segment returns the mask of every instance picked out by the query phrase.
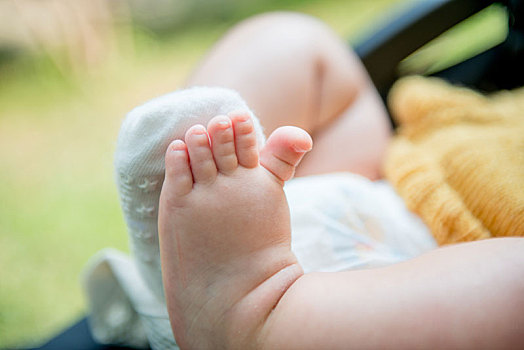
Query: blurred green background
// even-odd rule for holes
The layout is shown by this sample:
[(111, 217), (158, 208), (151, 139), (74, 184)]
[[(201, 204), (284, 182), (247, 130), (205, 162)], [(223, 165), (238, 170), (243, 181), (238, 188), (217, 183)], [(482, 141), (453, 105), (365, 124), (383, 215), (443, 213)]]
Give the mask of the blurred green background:
[[(409, 5), (410, 0), (254, 0), (250, 1), (232, 0), (118, 0), (78, 0), (0, 0), (0, 348), (28, 346), (41, 343), (85, 314), (85, 302), (79, 281), (84, 264), (98, 249), (110, 246), (128, 252), (126, 232), (113, 179), (112, 158), (119, 126), (126, 112), (151, 98), (183, 86), (184, 80), (199, 59), (222, 34), (236, 22), (256, 13), (277, 10), (292, 10), (314, 15), (327, 22), (343, 37), (356, 42), (384, 20)], [(418, 53), (418, 69), (427, 69), (437, 54), (453, 51), (448, 60), (453, 60), (470, 46), (473, 37), (489, 35), (494, 43), (504, 37), (504, 14), (496, 9), (487, 12), (477, 23), (465, 26), (452, 45), (454, 50), (441, 49), (451, 47), (445, 38), (433, 44), (439, 48)]]

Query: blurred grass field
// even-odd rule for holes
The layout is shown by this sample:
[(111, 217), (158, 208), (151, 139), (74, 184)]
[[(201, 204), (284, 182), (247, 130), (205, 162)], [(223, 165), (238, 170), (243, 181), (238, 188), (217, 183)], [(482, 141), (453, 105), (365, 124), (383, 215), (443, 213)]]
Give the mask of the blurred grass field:
[[(110, 246), (128, 252), (126, 232), (113, 179), (112, 159), (118, 127), (127, 111), (151, 98), (181, 87), (185, 78), (204, 53), (233, 23), (217, 21), (188, 27), (168, 37), (158, 37), (146, 31), (134, 31), (132, 55), (125, 51), (110, 58), (97, 69), (70, 75), (65, 74), (45, 58), (23, 60), (0, 69), (0, 349), (38, 344), (85, 314), (85, 302), (79, 282), (82, 269), (88, 258), (101, 248)], [(279, 7), (262, 8), (255, 10), (291, 10), (312, 14), (327, 22), (343, 37), (357, 40), (394, 9), (405, 5), (405, 0), (350, 1), (346, 0), (307, 0), (286, 2)]]

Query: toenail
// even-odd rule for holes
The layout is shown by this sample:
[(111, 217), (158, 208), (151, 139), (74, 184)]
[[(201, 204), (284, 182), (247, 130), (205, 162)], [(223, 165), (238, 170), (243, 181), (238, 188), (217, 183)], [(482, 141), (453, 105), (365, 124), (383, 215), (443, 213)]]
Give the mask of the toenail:
[(231, 125), (229, 120), (221, 120), (223, 121), (219, 121), (218, 124), (220, 126), (224, 129), (229, 128)]
[(185, 143), (181, 140), (174, 140), (171, 144), (171, 150), (174, 151), (184, 151), (185, 149)]
[(206, 133), (206, 129), (201, 125), (197, 125), (192, 128), (191, 133), (197, 135), (201, 135)]
[(230, 117), (234, 117), (238, 122), (243, 122), (250, 121), (251, 119), (249, 115), (245, 113), (237, 112), (233, 112), (229, 114)]
[(301, 153), (310, 151), (312, 148), (313, 147), (309, 147), (305, 148), (300, 146), (301, 145), (294, 144), (292, 147), (295, 152), (297, 152)]

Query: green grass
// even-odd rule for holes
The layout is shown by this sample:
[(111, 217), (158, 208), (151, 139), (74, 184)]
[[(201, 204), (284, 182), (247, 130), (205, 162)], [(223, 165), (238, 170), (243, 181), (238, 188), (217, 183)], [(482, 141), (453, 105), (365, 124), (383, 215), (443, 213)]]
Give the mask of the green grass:
[[(41, 342), (85, 313), (85, 301), (79, 282), (82, 269), (89, 257), (103, 247), (113, 247), (127, 252), (127, 237), (113, 180), (112, 159), (116, 137), (121, 120), (127, 111), (149, 99), (177, 88), (206, 50), (232, 23), (216, 23), (187, 28), (168, 38), (158, 38), (144, 31), (135, 32), (135, 48), (115, 56), (95, 71), (68, 76), (45, 57), (18, 62), (1, 72), (0, 89), (0, 348), (22, 346)], [(339, 0), (309, 0), (302, 3), (288, 2), (279, 9), (300, 11), (317, 16), (329, 23), (340, 35), (356, 40), (384, 15), (392, 4), (406, 2), (401, 0), (360, 1)]]

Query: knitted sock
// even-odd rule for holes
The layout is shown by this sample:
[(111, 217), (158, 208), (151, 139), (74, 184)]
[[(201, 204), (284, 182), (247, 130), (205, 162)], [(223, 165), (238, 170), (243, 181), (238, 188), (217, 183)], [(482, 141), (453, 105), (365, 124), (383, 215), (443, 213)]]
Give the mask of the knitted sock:
[(126, 117), (119, 132), (115, 157), (116, 180), (122, 208), (127, 226), (132, 250), (139, 273), (153, 293), (163, 301), (164, 297), (161, 274), (157, 222), (159, 198), (165, 172), (164, 157), (168, 145), (175, 139), (183, 139), (187, 129), (196, 123), (206, 125), (211, 118), (217, 115), (225, 115), (234, 111), (246, 111), (252, 116), (258, 136), (259, 147), (263, 145), (265, 140), (260, 123), (239, 95), (231, 90), (220, 88), (197, 87), (174, 92), (154, 99), (134, 109)]

